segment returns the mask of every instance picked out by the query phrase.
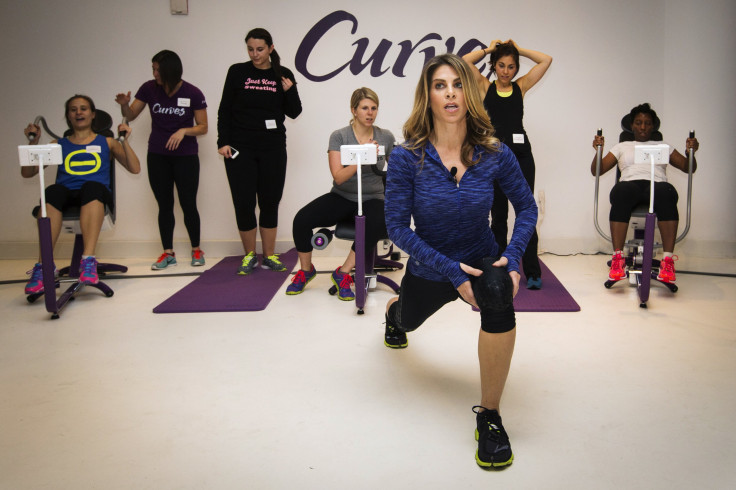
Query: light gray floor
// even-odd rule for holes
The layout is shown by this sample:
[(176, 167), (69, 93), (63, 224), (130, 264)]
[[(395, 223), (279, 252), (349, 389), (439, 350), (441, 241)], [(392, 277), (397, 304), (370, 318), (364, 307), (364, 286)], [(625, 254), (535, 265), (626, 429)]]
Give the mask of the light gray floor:
[[(151, 310), (193, 277), (159, 277), (148, 269), (150, 261), (123, 261), (132, 268), (128, 275), (144, 274), (153, 278), (110, 280), (116, 295), (109, 299), (90, 289), (68, 306), (59, 320), (50, 321), (42, 304), (27, 305), (20, 284), (0, 285), (0, 489), (132, 489), (351, 488), (692, 489), (728, 489), (736, 487), (736, 282), (735, 278), (679, 274), (677, 295), (656, 287), (647, 310), (639, 309), (633, 288), (603, 289), (606, 256), (541, 257), (583, 307), (579, 313), (517, 313), (518, 341), (502, 409), (516, 458), (511, 468), (490, 473), (475, 465), (474, 416), (470, 408), (480, 400), (477, 355), (478, 316), (459, 302), (446, 307), (410, 337), (409, 349), (394, 351), (383, 347), (383, 307), (392, 294), (386, 289), (370, 294), (365, 316), (357, 316), (353, 305), (328, 296), (329, 276), (321, 273), (301, 296), (287, 297), (281, 290), (264, 312), (154, 315)], [(736, 261), (690, 259), (678, 262), (679, 269), (736, 273)], [(21, 279), (31, 264), (26, 261), (0, 261), (0, 279)], [(317, 258), (319, 270), (334, 269), (339, 258)], [(197, 271), (182, 264), (172, 272)], [(208, 256), (208, 268), (218, 260)]]

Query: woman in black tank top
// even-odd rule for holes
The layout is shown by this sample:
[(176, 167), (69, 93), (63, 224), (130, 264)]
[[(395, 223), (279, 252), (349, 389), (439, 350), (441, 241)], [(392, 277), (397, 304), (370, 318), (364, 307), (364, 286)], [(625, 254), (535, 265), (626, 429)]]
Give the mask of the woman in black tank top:
[[(530, 144), (523, 126), (523, 96), (544, 76), (552, 61), (552, 57), (543, 53), (519, 47), (512, 39), (503, 43), (499, 40), (492, 41), (488, 47), (466, 54), (463, 58), (471, 67), (484, 94), (484, 106), (489, 115), (495, 130), (495, 135), (514, 152), (527, 182), (533, 192), (535, 175), (535, 165)], [(494, 184), (494, 201), (492, 211), (492, 231), (501, 251), (506, 248), (508, 229), (508, 201), (498, 186)], [(537, 256), (538, 238), (535, 230), (522, 259), (522, 265), (529, 289), (541, 289), (541, 270)], [(519, 69), (519, 59), (521, 55), (537, 63), (527, 73), (514, 81)], [(491, 55), (489, 76), (496, 73), (496, 79), (491, 82), (475, 65), (489, 54)]]

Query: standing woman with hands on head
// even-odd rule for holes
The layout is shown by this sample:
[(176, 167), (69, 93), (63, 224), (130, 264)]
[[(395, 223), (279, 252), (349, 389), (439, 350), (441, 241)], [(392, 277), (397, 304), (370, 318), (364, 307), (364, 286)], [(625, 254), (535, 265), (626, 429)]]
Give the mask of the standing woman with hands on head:
[[(245, 41), (250, 61), (232, 65), (228, 71), (218, 112), (218, 152), (225, 157), (225, 166), (234, 206), (237, 224), (245, 255), (237, 271), (241, 275), (250, 274), (258, 263), (255, 248), (257, 231), (260, 227), (263, 258), (262, 267), (277, 271), (287, 270), (275, 252), (279, 204), (283, 193), (287, 163), (285, 117), (295, 118), (303, 111), (293, 72), (280, 64), (280, 58), (274, 47), (270, 33), (262, 28), (255, 28), (246, 35)], [(255, 212), (256, 203), (261, 211), (257, 220)]]
[(152, 129), (148, 144), (147, 166), (149, 182), (159, 207), (158, 224), (164, 253), (151, 265), (152, 270), (161, 270), (177, 264), (173, 248), (174, 216), (174, 186), (176, 186), (192, 248), (191, 266), (201, 266), (205, 265), (204, 254), (200, 247), (200, 220), (196, 200), (198, 191), (200, 162), (198, 156), (198, 145), (196, 137), (207, 133), (208, 128), (205, 97), (198, 88), (182, 79), (183, 67), (179, 56), (172, 51), (162, 50), (151, 59), (154, 79), (146, 82), (140, 87), (132, 103), (130, 92), (117, 94), (115, 101), (121, 105), (121, 113), (129, 121), (133, 121), (148, 104), (152, 122)]
[[(496, 132), (496, 136), (513, 151), (518, 160), (525, 179), (533, 192), (535, 177), (535, 163), (530, 144), (523, 126), (524, 96), (544, 75), (552, 62), (552, 57), (543, 53), (519, 47), (517, 43), (510, 39), (504, 43), (499, 40), (492, 41), (488, 47), (467, 54), (462, 57), (472, 68), (484, 98), (483, 103)], [(494, 205), (492, 211), (492, 229), (497, 242), (502, 251), (507, 245), (508, 224), (508, 201), (500, 188), (496, 184)], [(535, 230), (523, 255), (522, 262), (528, 289), (538, 289), (542, 288), (541, 271), (537, 255), (538, 237)], [(496, 79), (492, 82), (482, 74), (475, 65), (490, 53), (490, 72), (496, 74)], [(527, 73), (514, 81), (519, 69), (519, 59), (520, 55), (531, 60), (536, 64)]]

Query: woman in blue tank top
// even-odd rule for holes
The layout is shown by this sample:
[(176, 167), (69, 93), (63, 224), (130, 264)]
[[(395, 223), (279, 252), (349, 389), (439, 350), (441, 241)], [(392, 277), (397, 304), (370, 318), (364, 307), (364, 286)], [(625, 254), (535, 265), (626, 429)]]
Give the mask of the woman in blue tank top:
[[(552, 61), (552, 57), (543, 53), (519, 47), (512, 39), (503, 43), (499, 40), (492, 41), (488, 47), (466, 54), (463, 58), (472, 67), (484, 97), (484, 104), (495, 130), (495, 135), (513, 151), (518, 160), (525, 178), (533, 192), (535, 176), (535, 165), (530, 144), (523, 126), (523, 96), (544, 76)], [(492, 211), (492, 229), (500, 249), (504, 250), (507, 245), (508, 225), (508, 202), (500, 188), (496, 185), (496, 197)], [(537, 257), (538, 239), (536, 229), (522, 258), (523, 271), (527, 279), (527, 289), (540, 289), (542, 285), (540, 264)], [(496, 73), (496, 79), (492, 82), (482, 74), (475, 65), (490, 53), (491, 57), (490, 62), (490, 74)], [(536, 63), (526, 74), (514, 81), (519, 69), (519, 56), (525, 57)]]
[[(118, 130), (128, 131), (123, 142), (96, 133), (93, 128), (95, 116), (95, 104), (89, 96), (75, 95), (65, 102), (65, 116), (69, 129), (66, 136), (57, 141), (62, 147), (63, 164), (58, 167), (56, 181), (45, 190), (46, 212), (51, 224), (52, 246), (56, 244), (62, 225), (62, 212), (66, 206), (80, 205), (80, 224), (84, 241), (83, 259), (80, 265), (80, 282), (94, 284), (98, 283), (97, 264), (94, 254), (105, 213), (105, 204), (111, 204), (110, 175), (111, 156), (133, 174), (140, 173), (140, 161), (127, 141), (132, 132), (126, 124), (119, 125)], [(26, 295), (44, 292), (40, 257), (30, 273), (31, 277), (25, 288)], [(29, 124), (24, 131), (26, 135), (35, 134), (30, 144), (38, 144), (41, 133), (40, 128), (34, 124)], [(23, 177), (29, 178), (38, 174), (38, 167), (22, 166), (21, 171)]]

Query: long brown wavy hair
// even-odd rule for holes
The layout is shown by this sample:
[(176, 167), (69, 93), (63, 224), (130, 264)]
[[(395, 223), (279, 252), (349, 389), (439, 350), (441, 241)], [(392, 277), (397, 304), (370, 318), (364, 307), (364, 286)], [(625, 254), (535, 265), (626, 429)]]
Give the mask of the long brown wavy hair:
[(429, 96), (433, 77), (436, 70), (441, 66), (446, 65), (451, 67), (459, 76), (462, 86), (467, 109), (466, 119), (467, 127), (466, 137), (461, 150), (461, 161), (468, 167), (477, 164), (479, 159), (473, 160), (473, 150), (476, 145), (481, 145), (489, 151), (499, 151), (499, 140), (493, 136), (494, 130), (488, 115), (483, 107), (481, 90), (474, 77), (469, 66), (462, 58), (450, 53), (446, 53), (434, 57), (427, 62), (424, 67), (416, 88), (413, 108), (409, 117), (403, 127), (403, 135), (405, 139), (404, 147), (415, 152), (420, 150), (421, 156), (420, 165), (423, 164), (426, 146), (434, 130), (434, 125)]

